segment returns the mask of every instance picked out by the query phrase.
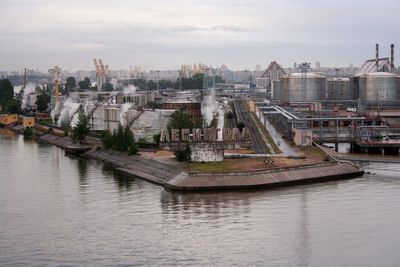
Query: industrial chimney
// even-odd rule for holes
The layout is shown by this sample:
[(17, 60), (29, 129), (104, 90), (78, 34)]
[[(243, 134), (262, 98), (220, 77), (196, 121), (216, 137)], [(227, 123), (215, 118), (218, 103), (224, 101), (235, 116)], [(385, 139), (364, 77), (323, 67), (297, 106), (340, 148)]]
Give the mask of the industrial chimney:
[(376, 71), (378, 71), (379, 59), (379, 45), (377, 42), (376, 47), (376, 61), (375, 63), (376, 67)]
[(391, 44), (391, 53), (390, 66), (392, 73), (394, 70), (394, 44)]

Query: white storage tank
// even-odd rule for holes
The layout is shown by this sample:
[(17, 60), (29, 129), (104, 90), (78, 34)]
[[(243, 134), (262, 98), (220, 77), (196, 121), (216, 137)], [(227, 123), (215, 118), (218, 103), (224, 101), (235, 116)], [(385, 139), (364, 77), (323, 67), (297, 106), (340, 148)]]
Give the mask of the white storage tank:
[(280, 80), (280, 92), (279, 97), (282, 98), (277, 100), (292, 101), (313, 101), (322, 100), (326, 99), (325, 91), (326, 85), (326, 77), (323, 76), (317, 73), (309, 73), (305, 74), (301, 73), (293, 73), (288, 75), (282, 76)]
[(386, 101), (397, 100), (399, 96), (398, 95), (398, 79), (399, 79), (398, 75), (392, 73), (382, 72), (376, 72), (372, 73), (368, 73), (363, 75), (359, 77), (360, 79), (360, 97), (368, 101)]

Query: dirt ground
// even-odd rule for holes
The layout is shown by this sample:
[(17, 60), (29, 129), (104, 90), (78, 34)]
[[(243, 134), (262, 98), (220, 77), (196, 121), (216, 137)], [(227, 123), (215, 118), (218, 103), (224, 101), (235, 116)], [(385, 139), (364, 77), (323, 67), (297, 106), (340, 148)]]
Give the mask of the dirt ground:
[[(226, 159), (222, 162), (194, 163), (187, 164), (176, 161), (173, 152), (160, 150), (156, 152), (139, 152), (144, 157), (149, 158), (173, 165), (175, 165), (184, 168), (188, 171), (213, 172), (234, 172), (253, 171), (262, 170), (280, 167), (297, 166), (297, 165), (312, 164), (324, 162), (325, 156), (319, 152), (319, 150), (314, 147), (296, 147), (295, 149), (299, 154), (304, 155), (304, 158), (299, 158), (273, 157), (269, 158), (265, 161), (261, 158), (250, 158), (230, 159)], [(246, 154), (246, 153), (251, 154), (252, 150), (240, 150), (241, 153)], [(229, 150), (230, 153), (239, 152), (234, 150)]]
[(255, 151), (251, 149), (225, 149), (225, 153), (240, 154), (255, 154)]

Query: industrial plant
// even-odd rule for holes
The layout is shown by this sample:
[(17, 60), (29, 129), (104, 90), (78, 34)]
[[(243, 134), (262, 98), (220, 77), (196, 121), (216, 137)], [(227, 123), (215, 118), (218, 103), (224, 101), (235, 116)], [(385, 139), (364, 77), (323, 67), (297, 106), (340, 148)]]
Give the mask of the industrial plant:
[[(111, 159), (107, 151), (99, 152), (101, 147), (108, 148), (106, 137), (116, 135), (123, 128), (131, 132), (140, 152), (159, 164), (167, 162), (176, 168), (173, 158), (194, 163), (186, 172), (199, 171), (205, 163), (232, 162), (229, 170), (234, 170), (237, 164), (243, 164), (241, 171), (265, 170), (273, 168), (312, 165), (331, 173), (330, 177), (354, 176), (361, 171), (352, 165), (342, 165), (341, 169), (328, 164), (339, 163), (340, 157), (361, 154), (399, 155), (400, 141), (400, 76), (394, 64), (394, 45), (390, 45), (390, 57), (379, 57), (379, 44), (375, 45), (375, 58), (366, 60), (359, 68), (333, 69), (322, 69), (319, 62), (314, 69), (309, 62), (295, 63), (293, 68), (285, 68), (273, 60), (263, 72), (259, 69), (246, 82), (237, 82), (228, 78), (226, 65), (216, 69), (203, 63), (185, 64), (170, 78), (162, 77), (160, 71), (151, 79), (147, 78), (143, 69), (137, 66), (124, 76), (117, 75), (100, 59), (94, 59), (94, 83), (87, 76), (77, 83), (74, 76), (66, 77), (59, 65), (49, 70), (49, 79), (44, 83), (28, 83), (25, 69), (23, 86), (15, 93), (21, 104), (21, 116), (5, 113), (0, 119), (2, 124), (21, 131), (26, 128), (33, 128), (45, 134), (39, 139), (65, 147), (69, 151), (85, 152), (92, 157), (118, 164)], [(90, 143), (83, 145), (74, 145), (67, 140), (52, 135), (66, 136), (82, 122), (81, 114), (85, 114)], [(190, 184), (173, 183), (168, 179), (175, 179), (179, 172), (174, 175), (163, 173), (151, 178), (144, 174), (149, 180), (162, 183), (174, 188), (199, 187), (198, 180), (186, 177)], [(49, 94), (48, 106), (38, 106), (42, 94)], [(262, 184), (276, 183), (266, 179)], [(308, 178), (298, 174), (301, 180)], [(319, 151), (315, 157), (314, 148)]]

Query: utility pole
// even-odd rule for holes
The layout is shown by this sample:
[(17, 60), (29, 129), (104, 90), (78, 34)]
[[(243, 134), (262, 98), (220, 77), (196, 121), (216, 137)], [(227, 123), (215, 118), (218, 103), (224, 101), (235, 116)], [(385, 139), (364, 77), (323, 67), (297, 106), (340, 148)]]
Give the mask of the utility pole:
[(27, 87), (26, 86), (27, 80), (27, 73), (34, 70), (30, 69), (29, 69), (25, 67), (24, 69), (23, 84), (23, 88)]

